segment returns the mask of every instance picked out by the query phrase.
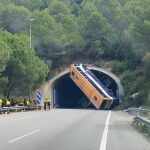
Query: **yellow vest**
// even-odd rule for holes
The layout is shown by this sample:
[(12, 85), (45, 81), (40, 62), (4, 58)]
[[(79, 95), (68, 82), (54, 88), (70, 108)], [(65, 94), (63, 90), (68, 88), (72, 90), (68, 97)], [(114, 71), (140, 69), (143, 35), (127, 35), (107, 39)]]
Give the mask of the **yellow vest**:
[(47, 103), (50, 103), (50, 99), (47, 99)]
[(22, 99), (19, 99), (18, 103), (20, 104), (24, 104), (23, 103)]
[(44, 103), (49, 103), (50, 101), (50, 99), (46, 99), (45, 98)]
[(27, 100), (26, 102), (28, 107), (30, 104), (30, 102)]
[(8, 99), (6, 102), (6, 105), (10, 105), (10, 101)]
[(0, 99), (0, 106), (2, 106), (3, 100)]

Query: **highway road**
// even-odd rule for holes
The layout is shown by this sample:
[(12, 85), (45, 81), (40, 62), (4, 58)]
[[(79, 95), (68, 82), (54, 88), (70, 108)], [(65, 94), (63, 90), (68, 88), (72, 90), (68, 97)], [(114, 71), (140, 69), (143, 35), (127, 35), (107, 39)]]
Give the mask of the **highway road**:
[(0, 150), (150, 150), (150, 140), (137, 131), (131, 126), (132, 116), (122, 112), (116, 112), (92, 110), (63, 109), (54, 109), (50, 111), (25, 112), (1, 115), (0, 116)]

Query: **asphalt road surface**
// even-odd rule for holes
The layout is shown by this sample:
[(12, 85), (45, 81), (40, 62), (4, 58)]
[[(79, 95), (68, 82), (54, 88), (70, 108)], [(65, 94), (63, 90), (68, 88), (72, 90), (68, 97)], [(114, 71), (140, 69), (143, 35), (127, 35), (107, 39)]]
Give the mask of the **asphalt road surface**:
[(57, 109), (49, 111), (26, 112), (10, 114), (0, 115), (0, 150), (150, 150), (150, 140), (143, 135), (137, 131), (131, 126), (132, 116), (121, 112), (100, 111), (94, 110)]

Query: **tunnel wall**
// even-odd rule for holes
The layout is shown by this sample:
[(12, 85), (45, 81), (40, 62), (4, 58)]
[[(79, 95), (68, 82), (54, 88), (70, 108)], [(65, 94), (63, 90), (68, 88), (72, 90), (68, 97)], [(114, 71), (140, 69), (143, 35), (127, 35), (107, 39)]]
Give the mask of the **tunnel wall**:
[(109, 71), (105, 69), (96, 67), (89, 67), (89, 69), (98, 71), (103, 73), (111, 77), (116, 83), (118, 87), (119, 91), (119, 98), (121, 104), (121, 100), (122, 101), (124, 96), (123, 87), (119, 78), (115, 75)]

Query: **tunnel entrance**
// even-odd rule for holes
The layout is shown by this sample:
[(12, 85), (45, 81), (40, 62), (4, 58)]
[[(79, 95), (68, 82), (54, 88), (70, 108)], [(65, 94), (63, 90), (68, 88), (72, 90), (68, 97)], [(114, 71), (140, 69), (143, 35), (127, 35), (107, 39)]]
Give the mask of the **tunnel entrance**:
[[(53, 82), (51, 90), (53, 103), (53, 107), (58, 108), (85, 108), (90, 108), (95, 109), (95, 108), (91, 102), (90, 102), (86, 96), (80, 89), (72, 80), (69, 75), (69, 73), (66, 73), (58, 78)], [(95, 70), (91, 70), (97, 77), (102, 83), (113, 95), (116, 99), (116, 101), (115, 105), (118, 105), (119, 103), (119, 97), (118, 86), (114, 79), (113, 79), (108, 75), (99, 71)]]
[(79, 105), (79, 101), (84, 95), (84, 94), (76, 85), (72, 80), (69, 75), (69, 73), (66, 74), (57, 80), (56, 81), (54, 84), (53, 89), (53, 97), (54, 107), (65, 108), (81, 108), (80, 103)]

